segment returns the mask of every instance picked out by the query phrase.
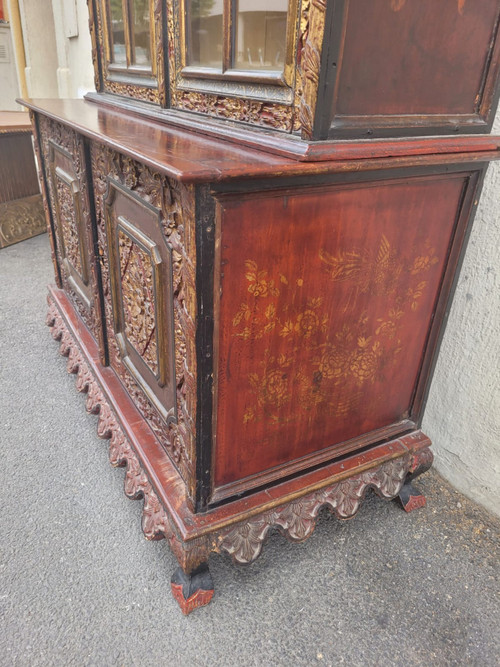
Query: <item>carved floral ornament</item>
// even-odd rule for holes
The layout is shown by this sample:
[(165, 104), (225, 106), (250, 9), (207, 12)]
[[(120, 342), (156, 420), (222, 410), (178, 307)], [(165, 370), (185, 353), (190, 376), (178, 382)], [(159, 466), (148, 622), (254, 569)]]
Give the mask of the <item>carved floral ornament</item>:
[[(99, 244), (102, 249), (107, 247), (104, 206), (108, 185), (108, 176), (126, 187), (158, 210), (163, 233), (172, 251), (175, 343), (175, 369), (178, 424), (171, 422), (167, 426), (123, 364), (116, 338), (112, 335), (108, 336), (109, 353), (114, 367), (149, 424), (186, 481), (192, 477), (192, 470), (195, 433), (191, 407), (195, 403), (196, 389), (196, 353), (194, 348), (195, 290), (194, 243), (194, 213), (191, 189), (152, 171), (140, 163), (95, 143), (91, 149), (91, 153), (96, 199)], [(154, 373), (157, 367), (157, 346), (155, 338), (155, 316), (152, 295), (152, 276), (150, 259), (124, 235), (121, 241), (121, 272), (123, 279), (125, 308), (127, 316), (127, 337)], [(104, 304), (108, 330), (113, 331), (113, 310), (111, 297), (109, 269), (107, 262), (101, 262), (104, 296)]]

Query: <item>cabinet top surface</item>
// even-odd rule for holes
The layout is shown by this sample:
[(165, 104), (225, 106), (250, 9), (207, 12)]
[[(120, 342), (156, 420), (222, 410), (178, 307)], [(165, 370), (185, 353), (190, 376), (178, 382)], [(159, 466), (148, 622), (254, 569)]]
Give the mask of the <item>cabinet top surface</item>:
[(254, 149), (241, 143), (222, 140), (128, 113), (107, 108), (85, 100), (29, 99), (22, 102), (26, 107), (64, 124), (87, 136), (126, 154), (175, 179), (192, 183), (315, 175), (454, 162), (487, 161), (500, 158), (500, 137), (485, 135), (478, 136), (396, 140), (346, 141), (339, 143), (325, 142), (314, 161), (301, 161)]

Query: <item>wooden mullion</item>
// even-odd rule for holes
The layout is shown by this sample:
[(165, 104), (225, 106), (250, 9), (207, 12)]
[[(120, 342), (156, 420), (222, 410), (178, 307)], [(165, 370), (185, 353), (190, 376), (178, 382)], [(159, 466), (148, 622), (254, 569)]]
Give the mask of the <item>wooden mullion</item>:
[(133, 25), (131, 13), (131, 0), (122, 0), (122, 8), (124, 23), (124, 32), (126, 53), (127, 67), (130, 67), (134, 62), (133, 36), (132, 25)]
[(237, 0), (224, 0), (223, 3), (222, 29), (223, 33), (223, 48), (222, 71), (224, 72), (233, 67), (234, 47), (234, 43), (235, 41), (233, 32), (234, 28), (236, 9)]

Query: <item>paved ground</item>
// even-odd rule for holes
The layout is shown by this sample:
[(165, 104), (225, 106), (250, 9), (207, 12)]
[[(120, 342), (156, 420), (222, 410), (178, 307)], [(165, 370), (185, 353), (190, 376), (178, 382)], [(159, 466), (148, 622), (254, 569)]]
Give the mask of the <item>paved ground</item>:
[(499, 665), (500, 612), (498, 608), (499, 522), (457, 493), (434, 473), (427, 473), (419, 484), (428, 496), (428, 508), (406, 515), (396, 504), (369, 497), (353, 522), (340, 522), (326, 514), (313, 535), (304, 545), (291, 545), (278, 535), (272, 537), (260, 559), (252, 566), (238, 569), (223, 557), (214, 557), (210, 563), (217, 591), (212, 604), (184, 619), (169, 592), (169, 579), (175, 563), (164, 542), (146, 543), (140, 529), (141, 503), (127, 500), (122, 491), (123, 471), (112, 469), (107, 460), (106, 443), (95, 436), (96, 417), (85, 414), (84, 398), (78, 394), (44, 322), (45, 284), (51, 280), (48, 239), (44, 235), (0, 252), (0, 436), (1, 440), (0, 593), (0, 665), (234, 666), (315, 665), (441, 665)]

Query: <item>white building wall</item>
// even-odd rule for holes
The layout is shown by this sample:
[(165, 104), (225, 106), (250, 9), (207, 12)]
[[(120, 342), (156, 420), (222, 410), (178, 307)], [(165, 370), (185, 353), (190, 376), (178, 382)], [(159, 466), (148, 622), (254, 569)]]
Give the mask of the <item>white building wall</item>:
[[(422, 429), (432, 438), (436, 469), (458, 489), (500, 516), (500, 161), (490, 164), (466, 254), (432, 384)], [(500, 135), (500, 111), (496, 119), (494, 132)]]

